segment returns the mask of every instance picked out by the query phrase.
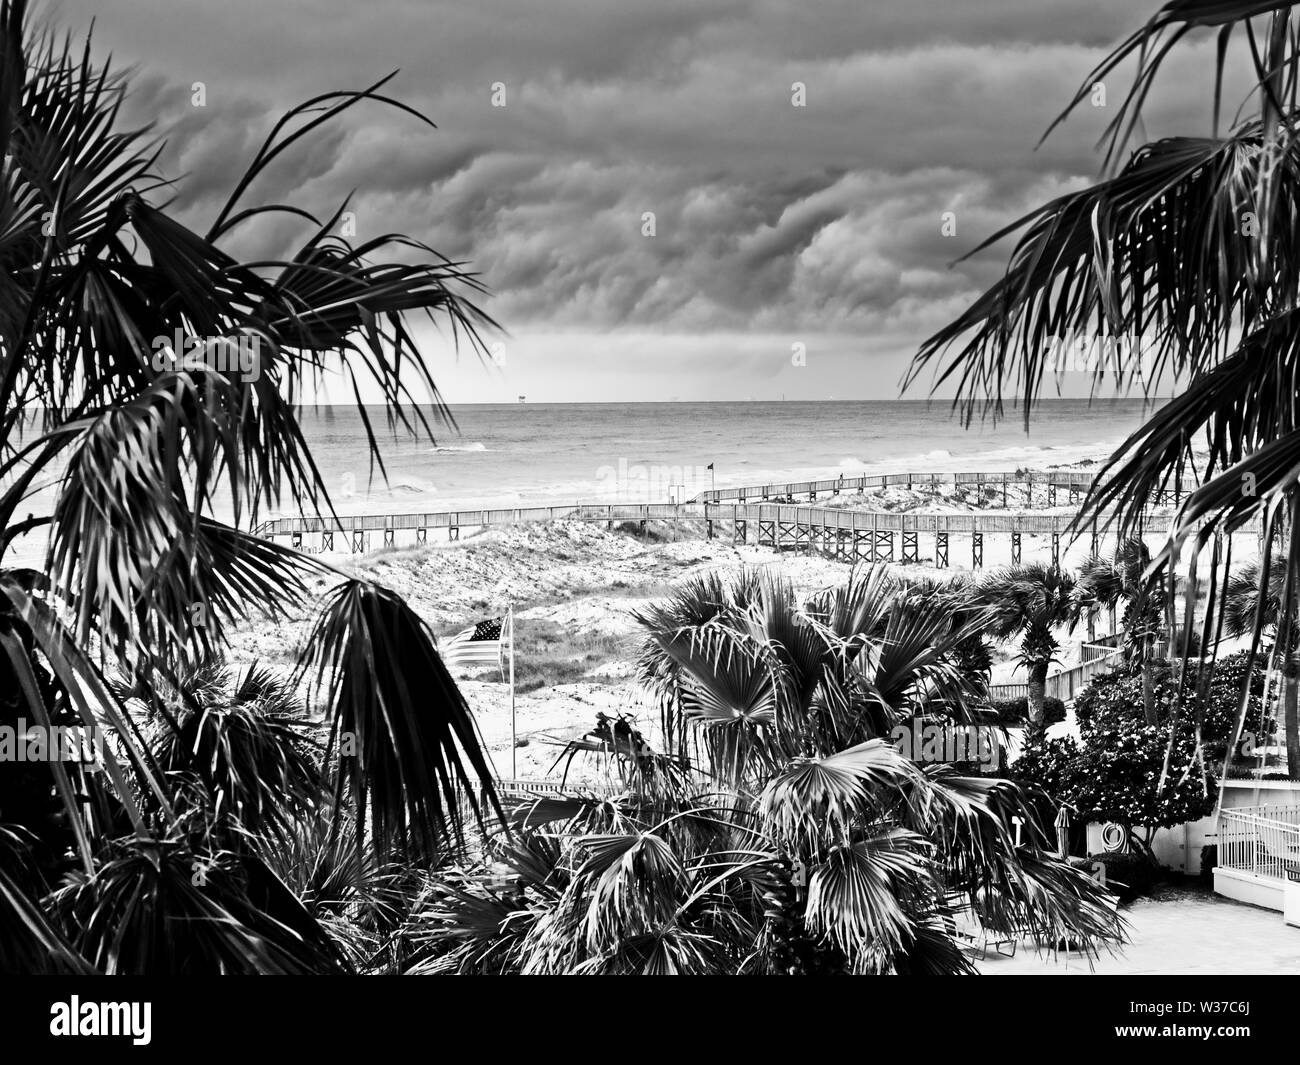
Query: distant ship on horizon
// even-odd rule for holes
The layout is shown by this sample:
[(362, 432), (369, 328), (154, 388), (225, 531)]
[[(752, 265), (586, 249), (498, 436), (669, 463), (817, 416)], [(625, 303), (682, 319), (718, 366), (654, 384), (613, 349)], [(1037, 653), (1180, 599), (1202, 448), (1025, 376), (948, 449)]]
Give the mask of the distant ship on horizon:
[(522, 394), (518, 396), (518, 403), (522, 404), (526, 402), (526, 396)]

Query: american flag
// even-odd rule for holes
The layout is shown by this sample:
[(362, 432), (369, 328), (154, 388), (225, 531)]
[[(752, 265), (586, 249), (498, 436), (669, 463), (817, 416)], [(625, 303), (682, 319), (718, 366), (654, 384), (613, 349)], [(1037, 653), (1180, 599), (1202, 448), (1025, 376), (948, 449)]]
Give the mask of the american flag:
[(469, 628), (464, 629), (447, 640), (440, 650), (444, 663), (451, 669), (464, 669), (495, 665), (501, 669), (503, 651), (510, 634), (505, 618), (498, 617), (481, 621)]

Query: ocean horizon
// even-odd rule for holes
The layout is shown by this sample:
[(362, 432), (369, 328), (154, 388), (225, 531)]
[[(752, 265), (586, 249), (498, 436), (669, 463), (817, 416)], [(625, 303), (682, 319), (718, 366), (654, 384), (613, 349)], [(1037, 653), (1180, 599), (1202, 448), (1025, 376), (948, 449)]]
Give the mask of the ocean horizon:
[(1009, 407), (998, 423), (976, 421), (966, 429), (948, 400), (823, 400), (674, 402), (450, 404), (456, 428), (434, 424), (435, 443), (390, 433), (382, 421), (375, 425), (387, 478), (367, 460), (362, 415), (351, 406), (308, 406), (302, 413), (303, 429), (339, 513), (432, 511), (482, 507), (536, 506), (583, 501), (659, 501), (692, 496), (709, 488), (884, 472), (1043, 468), (1102, 460), (1139, 426), (1152, 405), (1141, 399), (1050, 399), (1035, 409), (1026, 433), (1021, 413)]

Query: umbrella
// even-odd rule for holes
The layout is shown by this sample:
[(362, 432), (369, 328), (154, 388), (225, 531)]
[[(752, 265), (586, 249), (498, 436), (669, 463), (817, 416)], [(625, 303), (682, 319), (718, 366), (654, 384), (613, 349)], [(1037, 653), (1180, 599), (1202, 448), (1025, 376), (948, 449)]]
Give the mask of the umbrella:
[(1058, 853), (1063, 858), (1068, 857), (1068, 829), (1070, 822), (1068, 807), (1063, 804), (1058, 811), (1055, 820)]

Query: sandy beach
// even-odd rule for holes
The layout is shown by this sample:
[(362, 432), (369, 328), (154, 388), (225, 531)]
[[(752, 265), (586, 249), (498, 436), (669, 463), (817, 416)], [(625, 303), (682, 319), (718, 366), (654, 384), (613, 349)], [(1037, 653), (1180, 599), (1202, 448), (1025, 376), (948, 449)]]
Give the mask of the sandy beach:
[[(513, 604), (516, 620), (516, 729), (521, 743), (511, 769), (510, 687), (496, 670), (481, 670), (465, 678), (462, 685), (499, 774), (533, 780), (549, 776), (564, 742), (588, 731), (599, 713), (629, 715), (649, 736), (657, 732), (658, 708), (635, 681), (635, 662), (644, 637), (634, 617), (636, 610), (666, 595), (677, 582), (706, 571), (775, 566), (804, 594), (845, 580), (852, 564), (819, 554), (732, 543), (728, 532), (709, 540), (699, 530), (652, 524), (644, 531), (631, 526), (611, 530), (599, 523), (556, 523), (463, 532), (461, 540), (354, 555), (335, 553), (319, 556), (344, 573), (378, 581), (401, 594), (441, 638), (483, 619), (500, 616)], [(935, 513), (1001, 509), (1002, 490), (949, 485), (897, 487), (828, 499), (827, 506)], [(295, 617), (276, 623), (252, 622), (232, 639), (232, 656), (238, 665), (256, 660), (288, 669), (317, 605), (309, 601)], [(1009, 647), (1002, 648), (992, 676), (995, 683), (1023, 682), (1024, 676)], [(985, 569), (1011, 563), (1009, 538), (989, 537), (985, 544)], [(932, 540), (922, 536), (920, 565), (894, 566), (899, 573), (935, 575)], [(1022, 560), (1050, 559), (1049, 537), (1024, 536)], [(967, 542), (954, 539), (948, 572), (971, 572)], [(1065, 566), (1076, 567), (1089, 555), (1087, 538), (1062, 546)], [(1062, 666), (1075, 663), (1083, 627), (1062, 635)], [(1027, 509), (1025, 489), (1013, 487), (1008, 491), (1008, 509)], [(1249, 536), (1234, 551), (1239, 562), (1250, 554)], [(318, 577), (312, 591), (322, 595), (333, 582)], [(1034, 499), (1034, 511), (1045, 511), (1041, 485)]]

